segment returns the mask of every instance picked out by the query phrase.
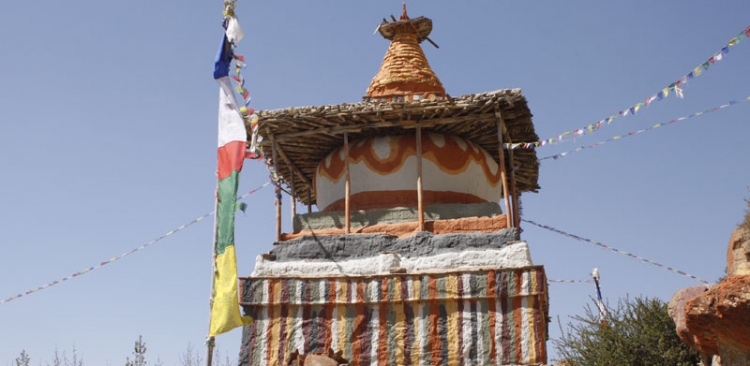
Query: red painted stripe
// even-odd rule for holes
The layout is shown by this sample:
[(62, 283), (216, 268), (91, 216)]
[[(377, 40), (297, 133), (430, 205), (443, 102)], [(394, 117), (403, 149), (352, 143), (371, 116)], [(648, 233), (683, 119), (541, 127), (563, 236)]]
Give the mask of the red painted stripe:
[(234, 171), (241, 171), (243, 164), (245, 155), (246, 141), (232, 141), (218, 148), (218, 180), (221, 180), (227, 177)]
[[(274, 307), (267, 307), (268, 317), (268, 323), (266, 329), (266, 341), (267, 347), (265, 356), (266, 360), (271, 360), (273, 356), (273, 342), (279, 342), (273, 339), (273, 332), (272, 332), (274, 321), (276, 320), (273, 315), (273, 311)], [(274, 300), (273, 281), (268, 281), (268, 304), (273, 304)]]
[[(388, 366), (388, 343), (387, 345), (388, 331), (387, 322), (388, 310), (388, 306), (379, 306), (379, 315), (378, 319), (379, 323), (378, 344), (378, 366)], [(389, 277), (382, 277), (381, 294), (381, 301), (384, 302), (388, 301), (388, 297)]]
[(318, 334), (319, 344), (323, 345), (322, 351), (326, 353), (333, 343), (333, 336), (331, 333), (331, 326), (333, 323), (333, 306), (327, 304), (323, 306), (323, 310), (320, 310), (323, 325), (318, 329)]

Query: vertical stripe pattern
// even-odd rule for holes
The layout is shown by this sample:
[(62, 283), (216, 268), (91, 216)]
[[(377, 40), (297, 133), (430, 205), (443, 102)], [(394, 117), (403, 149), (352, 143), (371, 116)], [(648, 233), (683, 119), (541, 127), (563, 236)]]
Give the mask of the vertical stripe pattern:
[(350, 364), (358, 366), (391, 365), (444, 365), (537, 364), (546, 362), (547, 300), (546, 277), (542, 266), (514, 269), (498, 269), (489, 271), (366, 277), (332, 278), (240, 278), (243, 295), (241, 303), (248, 314), (256, 314), (256, 323), (249, 326), (254, 339), (247, 343), (250, 366), (281, 366), (291, 351), (298, 350), (302, 353), (326, 352), (328, 348), (343, 351)]

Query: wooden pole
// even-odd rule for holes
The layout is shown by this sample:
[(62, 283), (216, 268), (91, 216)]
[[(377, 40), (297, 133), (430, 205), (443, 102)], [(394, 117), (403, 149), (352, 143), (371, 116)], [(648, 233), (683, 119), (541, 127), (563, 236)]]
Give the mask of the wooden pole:
[(515, 168), (513, 165), (514, 160), (512, 150), (509, 150), (509, 154), (511, 165), (510, 170), (510, 179), (512, 203), (513, 216), (514, 222), (513, 227), (520, 227), (520, 219), (519, 198), (519, 194), (516, 188), (515, 174), (514, 172)]
[[(514, 162), (513, 149), (509, 149), (508, 152), (510, 164), (509, 170), (510, 182), (510, 196), (512, 200), (513, 223), (513, 227), (520, 228), (520, 217), (519, 198), (520, 194), (518, 193), (516, 184), (515, 175), (515, 167), (513, 164)], [(512, 144), (512, 141), (507, 133), (507, 130), (504, 124), (502, 126), (502, 133), (508, 135), (508, 139), (507, 143)]]
[(502, 131), (503, 119), (501, 113), (498, 111), (496, 111), (497, 121), (497, 130), (499, 146), (499, 167), (501, 175), (502, 185), (504, 198), (505, 202), (507, 226), (513, 228), (512, 219), (513, 212), (512, 214), (509, 196), (509, 189), (508, 181), (506, 173), (505, 158), (504, 153), (503, 135)]
[[(281, 240), (282, 221), (281, 214), (281, 191), (279, 186), (276, 186), (275, 191), (276, 199), (275, 197), (276, 213), (276, 242), (280, 242)], [(278, 175), (277, 162), (277, 148), (276, 141), (272, 139), (272, 155), (274, 170)]]
[(422, 169), (422, 154), (421, 127), (416, 127), (416, 138), (417, 160), (417, 188), (418, 208), (419, 232), (424, 231), (424, 217), (423, 194), (423, 185), (422, 178), (423, 174)]
[(312, 195), (311, 188), (308, 184), (307, 189), (307, 195), (308, 199), (307, 206), (307, 211), (309, 215), (312, 211)]
[(215, 290), (215, 267), (216, 265), (215, 260), (216, 250), (218, 243), (218, 232), (217, 228), (218, 220), (218, 184), (215, 193), (216, 200), (215, 201), (214, 217), (213, 240), (212, 251), (211, 256), (212, 260), (211, 267), (211, 286), (209, 304), (209, 319), (208, 324), (209, 326), (207, 342), (207, 347), (206, 366), (212, 366), (212, 359), (215, 340), (214, 336), (210, 336), (210, 332)]
[(345, 185), (345, 233), (349, 234), (351, 230), (350, 213), (350, 195), (351, 189), (349, 163), (349, 152), (348, 133), (344, 132), (344, 137), (345, 163), (345, 174), (346, 178)]
[(207, 342), (207, 348), (206, 365), (208, 366), (212, 366), (213, 351), (214, 349), (215, 342), (215, 338), (213, 337), (209, 337), (209, 339)]
[(290, 206), (291, 214), (291, 222), (294, 223), (294, 219), (296, 215), (296, 199), (295, 180), (294, 182), (295, 178), (294, 172), (291, 167), (290, 167), (289, 171), (291, 179), (291, 192), (290, 190), (291, 196), (291, 202)]

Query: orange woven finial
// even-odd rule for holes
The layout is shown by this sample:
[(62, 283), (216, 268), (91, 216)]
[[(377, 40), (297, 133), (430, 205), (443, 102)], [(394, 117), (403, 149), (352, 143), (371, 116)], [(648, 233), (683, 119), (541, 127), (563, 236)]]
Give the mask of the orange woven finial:
[(409, 19), (406, 10), (406, 4), (403, 3), (403, 12), (399, 21), (381, 24), (378, 29), (383, 37), (392, 41), (387, 51), (380, 68), (368, 88), (364, 99), (385, 102), (396, 102), (415, 101), (425, 99), (441, 99), (445, 97), (445, 90), (437, 76), (431, 68), (419, 43), (426, 39), (432, 28), (432, 21), (424, 17)]
[(399, 20), (408, 20), (409, 18), (407, 14), (406, 2), (402, 3), (402, 14)]

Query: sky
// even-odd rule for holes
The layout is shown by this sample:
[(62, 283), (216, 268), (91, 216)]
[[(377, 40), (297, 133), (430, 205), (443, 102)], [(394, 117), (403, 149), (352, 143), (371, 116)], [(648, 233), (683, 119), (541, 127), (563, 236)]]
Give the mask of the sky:
[[(221, 1), (166, 0), (146, 1), (3, 1), (0, 5), (0, 208), (0, 300), (50, 283), (129, 251), (214, 210), (218, 87), (212, 79), (213, 59), (222, 36)], [(540, 159), (736, 101), (733, 106), (541, 163), (539, 192), (522, 195), (523, 217), (646, 258), (713, 282), (724, 275), (729, 234), (743, 218), (750, 187), (750, 122), (750, 86), (750, 39), (745, 39), (700, 76), (683, 86), (683, 100), (670, 95), (641, 109), (636, 116), (621, 117), (592, 134), (536, 149)], [(561, 2), (453, 1), (408, 1), (409, 16), (429, 16), (435, 25), (430, 36), (441, 48), (423, 45), (428, 61), (451, 96), (521, 87), (540, 138), (549, 138), (595, 123), (647, 99), (702, 64), (749, 25), (750, 2), (739, 0), (716, 2), (690, 0), (607, 2), (593, 0)], [(24, 348), (35, 365), (51, 361), (56, 347), (69, 355), (74, 346), (87, 365), (123, 365), (139, 335), (147, 342), (147, 356), (175, 366), (190, 343), (202, 352), (208, 325), (213, 221), (211, 217), (98, 270), (0, 305), (0, 365), (10, 365)], [(238, 1), (237, 14), (246, 36), (236, 50), (247, 58), (246, 78), (254, 109), (266, 109), (359, 102), (379, 67), (389, 42), (372, 33), (382, 18), (400, 14), (401, 1)], [(700, 284), (687, 277), (524, 223), (522, 237), (529, 243), (534, 263), (544, 265), (549, 279), (586, 280), (594, 267), (600, 269), (603, 295), (611, 305), (623, 297), (649, 296), (667, 301), (677, 289)], [(237, 216), (236, 246), (240, 276), (251, 274), (256, 256), (271, 249), (274, 236), (273, 191), (267, 187), (248, 197), (249, 211)], [(596, 291), (592, 283), (550, 283), (550, 337), (559, 337), (558, 318), (563, 324), (589, 304)], [(269, 181), (262, 162), (246, 161), (239, 188), (242, 194)], [(219, 348), (233, 359), (239, 353), (240, 329), (217, 337)], [(289, 231), (289, 200), (284, 198), (284, 231)]]

